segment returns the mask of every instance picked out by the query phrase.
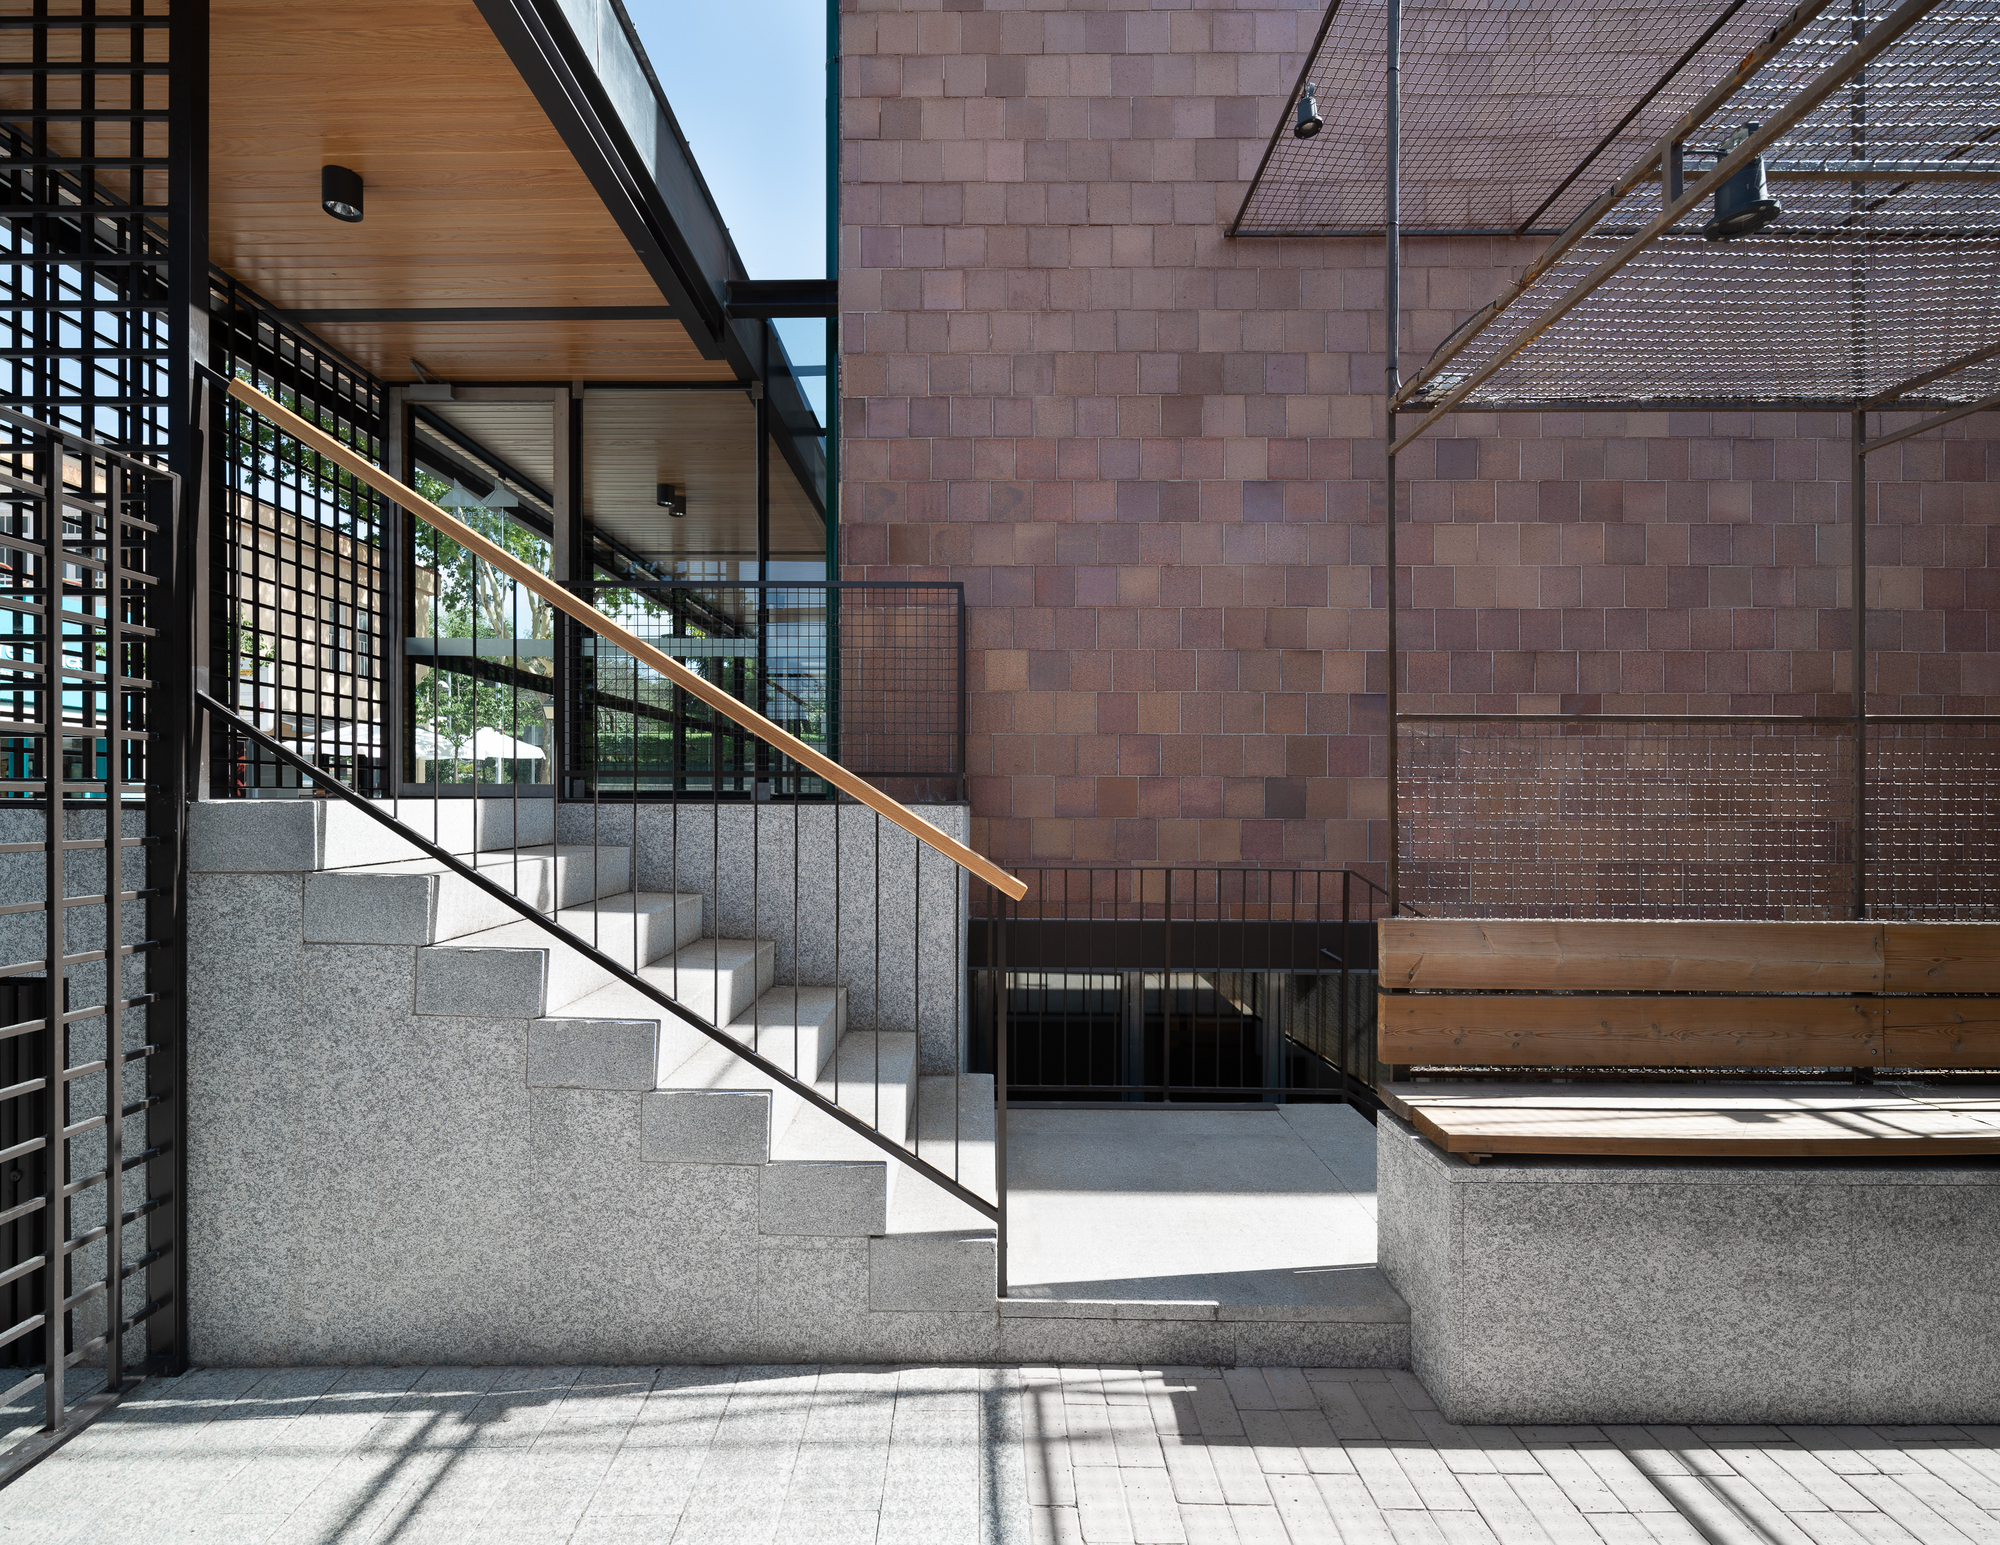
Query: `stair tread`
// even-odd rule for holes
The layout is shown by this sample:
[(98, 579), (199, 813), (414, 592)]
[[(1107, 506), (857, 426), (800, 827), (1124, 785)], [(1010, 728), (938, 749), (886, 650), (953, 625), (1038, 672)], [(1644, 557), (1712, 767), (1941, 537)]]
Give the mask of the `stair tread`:
[[(592, 846), (585, 844), (545, 844), (512, 849), (486, 850), (453, 855), (480, 871), (506, 868), (517, 858), (543, 864), (551, 859), (568, 860), (593, 856)], [(447, 872), (448, 866), (441, 860), (422, 855), (412, 858), (353, 865), (330, 865), (319, 872), (353, 874), (427, 874)], [(623, 861), (610, 855), (627, 855), (630, 850), (603, 845), (595, 851), (607, 856), (607, 863)]]
[(775, 954), (775, 948), (771, 940), (723, 939), (701, 939), (686, 945), (672, 957), (652, 963), (649, 971), (641, 974), (650, 976), (654, 973), (669, 973), (677, 967), (684, 970), (703, 969), (735, 969), (747, 963), (756, 955)]
[[(462, 936), (428, 947), (435, 948), (512, 948), (550, 945), (550, 936), (539, 924), (522, 919)], [(562, 908), (556, 917), (566, 930), (574, 933), (573, 921), (586, 922), (597, 916), (632, 916), (634, 892), (624, 893)], [(701, 901), (699, 894), (637, 892), (638, 904), (645, 915), (669, 912), (689, 901)]]
[[(916, 1069), (917, 1046), (914, 1032), (879, 1032), (879, 1069), (876, 1031), (851, 1031), (843, 1037), (831, 1066), (840, 1070), (837, 1082), (830, 1068), (812, 1082), (819, 1093), (878, 1130), (885, 1118), (892, 1123), (886, 1135), (898, 1141), (904, 1134), (893, 1125), (896, 1105), (907, 1100), (907, 1091)], [(810, 1158), (847, 1159), (887, 1158), (880, 1149), (815, 1106), (802, 1102), (790, 1123), (773, 1138), (773, 1159)]]

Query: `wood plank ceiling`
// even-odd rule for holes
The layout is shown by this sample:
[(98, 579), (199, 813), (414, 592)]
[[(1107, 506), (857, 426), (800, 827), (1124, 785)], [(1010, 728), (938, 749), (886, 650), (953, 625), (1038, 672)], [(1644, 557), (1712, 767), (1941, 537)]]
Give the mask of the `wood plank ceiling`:
[[(412, 357), (437, 376), (456, 381), (682, 381), (731, 379), (726, 363), (702, 359), (677, 320), (336, 321), (326, 310), (491, 307), (664, 307), (663, 298), (471, 0), (343, 0), (335, 6), (293, 0), (213, 0), (210, 241), (212, 259), (282, 309), (315, 312), (308, 326), (389, 382), (416, 380)], [(327, 162), (351, 167), (365, 178), (365, 220), (344, 225), (319, 208), (319, 169)]]

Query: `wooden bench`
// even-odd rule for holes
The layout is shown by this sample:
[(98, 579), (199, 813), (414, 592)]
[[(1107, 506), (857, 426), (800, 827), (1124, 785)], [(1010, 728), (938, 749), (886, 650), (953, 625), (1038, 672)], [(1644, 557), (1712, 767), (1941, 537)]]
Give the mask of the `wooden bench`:
[[(2000, 1069), (2000, 996), (2000, 963), (2000, 924), (1389, 920), (1380, 923), (1379, 1059), (1397, 1071), (1380, 1090), (1389, 1108), (1446, 1151), (1476, 1159), (1500, 1153), (1659, 1156), (1858, 1157), (2000, 1154), (2000, 1088), (1927, 1085), (1896, 1073), (1871, 1085), (1876, 1071)], [(1606, 1074), (1637, 1071), (1683, 1075), (1681, 1082), (1607, 1082)], [(1700, 1081), (1724, 1070), (1766, 1075), (1756, 1082)], [(1481, 1069), (1482, 1079), (1437, 1077), (1437, 1069)], [(1850, 1074), (1846, 1085), (1824, 1082), (1827, 1071)]]

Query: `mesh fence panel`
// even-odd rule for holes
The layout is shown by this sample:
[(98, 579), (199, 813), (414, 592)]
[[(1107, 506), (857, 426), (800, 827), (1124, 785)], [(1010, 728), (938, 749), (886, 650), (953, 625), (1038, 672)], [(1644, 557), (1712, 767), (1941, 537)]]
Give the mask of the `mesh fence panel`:
[(1402, 897), (1422, 915), (1491, 918), (1637, 918), (1823, 920), (1848, 916), (1852, 897), (1852, 735), (1844, 726), (1523, 723), (1420, 725), (1403, 730), (1398, 783)]
[(1871, 725), (1868, 749), (1867, 897), (1871, 917), (1953, 920), (2000, 919), (2000, 725)]

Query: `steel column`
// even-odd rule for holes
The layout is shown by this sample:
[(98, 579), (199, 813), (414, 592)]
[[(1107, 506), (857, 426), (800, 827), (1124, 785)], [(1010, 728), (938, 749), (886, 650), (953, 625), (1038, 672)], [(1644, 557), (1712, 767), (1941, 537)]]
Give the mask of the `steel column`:
[(43, 609), (40, 621), (43, 662), (40, 698), (46, 796), (44, 847), (45, 956), (41, 1040), (43, 1163), (43, 1343), (44, 1431), (57, 1431), (63, 1423), (68, 1317), (62, 1306), (71, 1289), (66, 1243), (70, 1235), (66, 1158), (67, 1070), (64, 874), (65, 799), (62, 608), (63, 446), (53, 435), (41, 440), (42, 517), (41, 550), (36, 566)]
[(1387, 883), (1389, 916), (1398, 915), (1399, 877), (1398, 727), (1399, 669), (1396, 526), (1396, 398), (1399, 390), (1400, 308), (1400, 80), (1401, 0), (1388, 0), (1385, 63), (1385, 354), (1384, 495), (1386, 599), (1386, 653)]

